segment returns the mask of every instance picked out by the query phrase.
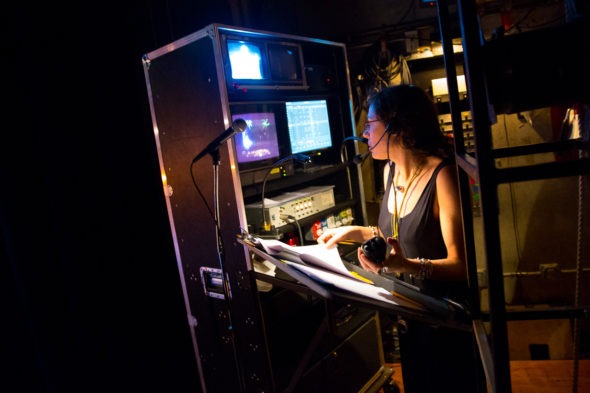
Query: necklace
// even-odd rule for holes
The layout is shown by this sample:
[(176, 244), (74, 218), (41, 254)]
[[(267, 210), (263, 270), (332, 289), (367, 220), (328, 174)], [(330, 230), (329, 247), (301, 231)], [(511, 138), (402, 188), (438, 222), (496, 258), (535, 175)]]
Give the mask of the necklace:
[[(403, 209), (407, 194), (415, 180), (421, 172), (423, 167), (421, 162), (416, 168), (410, 178), (406, 187), (398, 186), (397, 183), (399, 175), (399, 170), (394, 180), (394, 213), (392, 216), (392, 224), (393, 238), (398, 239), (399, 235), (399, 222), (400, 214), (403, 213)], [(399, 207), (397, 203), (397, 190), (403, 193)]]

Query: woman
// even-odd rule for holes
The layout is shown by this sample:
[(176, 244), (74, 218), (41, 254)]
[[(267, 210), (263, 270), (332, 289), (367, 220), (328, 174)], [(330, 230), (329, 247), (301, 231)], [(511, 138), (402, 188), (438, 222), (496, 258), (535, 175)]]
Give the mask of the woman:
[[(369, 100), (368, 117), (363, 135), (368, 141), (369, 149), (374, 159), (387, 161), (384, 172), (385, 192), (380, 211), (378, 227), (348, 226), (326, 230), (317, 240), (330, 248), (345, 240), (363, 242), (377, 235), (387, 239), (388, 250), (382, 264), (368, 260), (359, 246), (358, 255), (359, 263), (364, 269), (378, 273), (394, 274), (399, 278), (420, 288), (422, 292), (437, 297), (445, 297), (461, 303), (467, 301), (467, 279), (461, 211), (456, 168), (452, 161), (451, 145), (441, 132), (435, 106), (425, 91), (413, 85), (399, 85), (385, 88)], [(485, 386), (472, 334), (464, 331), (433, 326), (417, 321), (406, 321), (407, 327), (399, 336), (404, 389), (405, 393), (452, 392), (480, 392)]]

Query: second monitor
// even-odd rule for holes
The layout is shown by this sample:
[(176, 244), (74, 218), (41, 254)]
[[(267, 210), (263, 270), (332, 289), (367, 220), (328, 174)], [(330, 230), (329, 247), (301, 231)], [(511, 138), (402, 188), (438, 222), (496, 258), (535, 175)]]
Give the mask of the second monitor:
[(287, 101), (285, 104), (289, 137), (292, 154), (303, 153), (312, 156), (322, 155), (322, 152), (332, 147), (332, 136), (327, 102), (324, 98), (319, 100)]

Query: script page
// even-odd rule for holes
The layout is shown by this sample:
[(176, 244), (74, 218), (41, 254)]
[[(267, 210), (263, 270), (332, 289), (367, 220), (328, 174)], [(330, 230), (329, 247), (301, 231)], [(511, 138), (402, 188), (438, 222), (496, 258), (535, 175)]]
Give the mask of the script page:
[(267, 253), (276, 257), (290, 261), (314, 266), (337, 273), (356, 280), (362, 280), (351, 273), (346, 267), (342, 261), (337, 248), (328, 249), (324, 245), (292, 246), (277, 240), (271, 239), (257, 239)]

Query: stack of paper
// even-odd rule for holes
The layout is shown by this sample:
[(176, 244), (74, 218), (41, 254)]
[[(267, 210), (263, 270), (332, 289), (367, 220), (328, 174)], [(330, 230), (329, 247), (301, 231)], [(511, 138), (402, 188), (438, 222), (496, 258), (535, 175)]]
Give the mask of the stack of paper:
[(315, 280), (357, 294), (388, 302), (397, 305), (392, 294), (385, 289), (368, 283), (366, 279), (358, 277), (349, 271), (344, 264), (341, 259), (337, 248), (328, 249), (324, 245), (292, 246), (277, 240), (257, 239), (258, 242), (267, 254), (281, 260), (304, 273)]

